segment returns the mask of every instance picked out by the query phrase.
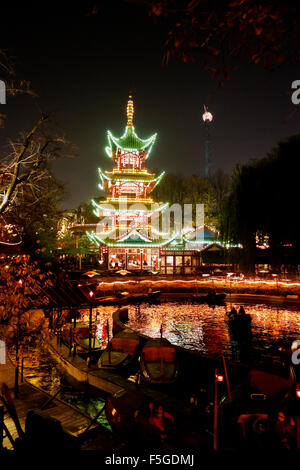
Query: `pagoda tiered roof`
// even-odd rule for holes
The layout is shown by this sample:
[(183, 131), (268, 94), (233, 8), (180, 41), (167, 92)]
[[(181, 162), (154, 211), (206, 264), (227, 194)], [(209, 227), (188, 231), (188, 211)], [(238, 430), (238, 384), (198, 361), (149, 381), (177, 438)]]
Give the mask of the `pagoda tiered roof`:
[[(139, 212), (147, 212), (146, 216), (149, 217), (154, 213), (161, 212), (167, 208), (169, 204), (167, 203), (154, 203), (153, 199), (148, 199), (126, 198), (128, 199), (122, 198), (118, 198), (114, 199), (109, 197), (104, 201), (98, 204), (96, 201), (92, 200), (92, 206), (96, 209), (97, 213), (93, 212), (98, 216), (98, 210), (104, 211), (106, 210), (120, 212), (124, 211), (125, 212), (130, 211), (130, 206), (134, 204), (140, 204), (145, 206), (145, 209), (142, 208), (138, 209)], [(127, 205), (126, 209), (122, 207), (122, 203)], [(136, 206), (133, 211), (137, 211)]]
[(112, 133), (108, 130), (107, 132), (109, 145), (105, 149), (108, 156), (112, 159), (114, 148), (119, 148), (125, 151), (135, 151), (139, 152), (143, 150), (147, 152), (147, 158), (149, 155), (156, 138), (157, 134), (156, 133), (147, 139), (143, 139), (139, 138), (135, 132), (134, 127), (126, 126), (124, 134), (119, 138), (114, 137)]
[(139, 138), (135, 131), (133, 124), (134, 107), (132, 97), (130, 94), (127, 106), (127, 123), (124, 134), (118, 138), (113, 136), (113, 135), (109, 130), (107, 131), (108, 139), (109, 146), (106, 147), (106, 152), (109, 157), (112, 158), (116, 149), (120, 149), (126, 152), (126, 151), (138, 153), (144, 151), (145, 158), (148, 158), (152, 147), (155, 141), (157, 135), (156, 133), (146, 139)]
[(173, 235), (167, 239), (159, 238), (154, 241), (146, 238), (141, 233), (136, 231), (135, 233), (130, 233), (118, 240), (113, 241), (109, 238), (103, 238), (98, 235), (94, 232), (89, 232), (88, 235), (91, 241), (95, 243), (99, 246), (104, 245), (110, 247), (138, 248), (146, 248), (148, 247), (153, 248), (157, 248), (162, 247), (169, 244), (176, 239), (177, 235)]
[(143, 171), (136, 172), (130, 173), (122, 170), (116, 171), (116, 170), (109, 172), (107, 171), (103, 172), (100, 168), (98, 169), (101, 182), (99, 185), (100, 189), (104, 189), (104, 180), (116, 182), (122, 182), (133, 181), (137, 183), (154, 183), (154, 188), (160, 181), (165, 174), (164, 170), (160, 175), (156, 176), (154, 174)]

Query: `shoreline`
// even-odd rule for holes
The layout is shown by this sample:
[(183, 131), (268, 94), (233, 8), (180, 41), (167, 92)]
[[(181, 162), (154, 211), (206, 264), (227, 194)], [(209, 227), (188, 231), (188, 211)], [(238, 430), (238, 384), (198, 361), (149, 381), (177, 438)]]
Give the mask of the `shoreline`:
[(283, 297), (290, 296), (298, 296), (294, 299), (300, 301), (300, 282), (287, 281), (279, 280), (275, 281), (267, 280), (245, 279), (242, 281), (230, 281), (227, 279), (216, 279), (218, 278), (204, 280), (195, 276), (187, 277), (183, 279), (174, 277), (170, 278), (164, 277), (149, 278), (140, 278), (129, 275), (125, 278), (120, 276), (103, 278), (99, 279), (93, 278), (87, 281), (82, 281), (82, 283), (90, 283), (95, 285), (99, 294), (107, 295), (125, 290), (134, 293), (146, 292), (150, 288), (154, 290), (160, 290), (162, 294), (167, 293), (206, 293), (212, 288), (218, 292), (223, 292), (229, 294), (240, 294), (270, 296), (279, 296)]

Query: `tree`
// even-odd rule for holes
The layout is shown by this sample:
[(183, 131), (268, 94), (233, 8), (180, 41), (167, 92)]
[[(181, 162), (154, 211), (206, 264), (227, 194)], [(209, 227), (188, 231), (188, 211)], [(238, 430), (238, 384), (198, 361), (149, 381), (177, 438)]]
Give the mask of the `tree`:
[(220, 228), (220, 220), (224, 202), (227, 195), (228, 195), (230, 183), (230, 176), (220, 169), (217, 169), (213, 174), (210, 180), (212, 196), (215, 205), (212, 209), (212, 215), (216, 218), (216, 222), (217, 228)]
[[(225, 190), (225, 178), (221, 172), (224, 179), (223, 183), (220, 175), (214, 179), (214, 185), (209, 181), (198, 175), (193, 175), (189, 177), (185, 177), (180, 174), (167, 174), (159, 185), (154, 189), (153, 194), (156, 200), (167, 200), (170, 205), (178, 203), (183, 208), (184, 204), (193, 204), (193, 220), (196, 221), (196, 215), (195, 213), (197, 204), (204, 204), (204, 220), (207, 225), (218, 226), (218, 208), (224, 192)], [(216, 197), (218, 197), (218, 203)]]
[(47, 323), (44, 315), (42, 311), (37, 312), (33, 311), (40, 307), (48, 304), (48, 299), (44, 292), (47, 287), (52, 285), (51, 278), (52, 273), (43, 271), (39, 267), (37, 262), (33, 262), (28, 255), (21, 255), (13, 257), (7, 258), (2, 257), (0, 261), (0, 321), (5, 327), (5, 336), (8, 341), (12, 341), (17, 338), (20, 343), (30, 342), (41, 330), (47, 331)]
[(260, 2), (253, 0), (226, 0), (222, 1), (200, 0), (124, 0), (130, 3), (145, 5), (148, 9), (149, 13), (156, 21), (160, 19), (162, 24), (166, 26), (168, 31), (163, 59), (163, 64), (168, 64), (171, 58), (177, 58), (185, 62), (200, 60), (207, 71), (222, 84), (229, 79), (234, 70), (243, 63), (261, 64), (265, 67), (272, 68), (284, 62), (299, 62), (299, 5), (294, 1), (267, 0)]
[(222, 212), (221, 226), (224, 239), (230, 242), (242, 244), (244, 248), (242, 262), (246, 268), (253, 270), (255, 261), (255, 253), (256, 239), (258, 235), (263, 238), (268, 236), (270, 248), (270, 260), (274, 270), (279, 270), (280, 265), (285, 263), (284, 247), (289, 246), (293, 252), (289, 264), (298, 265), (300, 261), (300, 230), (297, 221), (297, 210), (299, 176), (296, 170), (298, 165), (297, 159), (300, 149), (300, 136), (297, 135), (279, 143), (266, 157), (260, 160), (254, 160), (245, 165), (237, 165), (232, 178), (231, 187)]
[[(32, 90), (30, 82), (26, 80), (18, 78), (17, 74), (15, 70), (14, 65), (12, 61), (8, 55), (6, 51), (0, 48), (0, 80), (4, 81), (5, 85), (6, 94), (9, 96), (15, 96), (21, 94), (26, 94), (32, 97), (37, 97), (37, 94)], [(0, 127), (4, 126), (6, 115), (0, 112)]]
[(0, 165), (0, 213), (6, 221), (18, 227), (24, 237), (25, 247), (31, 248), (31, 252), (36, 252), (36, 247), (32, 246), (34, 238), (46, 244), (46, 254), (54, 247), (57, 222), (59, 215), (58, 205), (65, 193), (63, 184), (54, 177), (51, 167), (53, 161), (66, 155), (69, 144), (64, 137), (59, 136), (53, 123), (48, 116), (41, 116), (27, 134), (21, 134), (16, 142), (10, 142), (7, 153), (2, 157)]

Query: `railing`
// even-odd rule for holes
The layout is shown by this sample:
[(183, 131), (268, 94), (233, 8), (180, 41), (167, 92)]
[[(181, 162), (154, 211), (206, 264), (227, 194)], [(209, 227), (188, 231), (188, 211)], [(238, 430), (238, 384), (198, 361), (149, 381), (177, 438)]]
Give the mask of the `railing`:
[(4, 407), (2, 406), (0, 406), (0, 452), (3, 448), (4, 430)]
[(24, 377), (24, 360), (28, 358), (28, 356), (23, 356), (21, 362), (21, 372), (20, 377), (21, 383), (23, 383)]
[(42, 410), (46, 408), (58, 395), (61, 391), (61, 388), (59, 388), (55, 393), (55, 394), (48, 399), (40, 408), (40, 410)]
[(108, 174), (116, 174), (120, 173), (125, 174), (137, 174), (141, 173), (142, 174), (146, 174), (151, 176), (154, 174), (148, 172), (146, 169), (120, 169), (114, 168), (112, 172), (108, 172)]

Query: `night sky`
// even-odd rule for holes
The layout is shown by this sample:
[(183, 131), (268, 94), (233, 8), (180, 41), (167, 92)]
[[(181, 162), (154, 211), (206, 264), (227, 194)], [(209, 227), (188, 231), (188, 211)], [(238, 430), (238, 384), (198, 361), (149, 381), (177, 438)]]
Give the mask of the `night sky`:
[[(158, 137), (148, 162), (150, 169), (189, 174), (203, 174), (203, 128), (202, 121), (203, 103), (207, 104), (214, 117), (212, 129), (213, 147), (213, 167), (230, 172), (235, 164), (246, 162), (251, 158), (261, 158), (281, 139), (299, 132), (299, 114), (286, 122), (286, 118), (294, 107), (290, 99), (291, 82), (300, 78), (299, 66), (284, 66), (278, 71), (273, 72), (250, 66), (241, 69), (221, 89), (200, 66), (173, 61), (168, 67), (162, 67), (163, 44), (167, 34), (167, 25), (159, 21), (156, 25), (145, 8), (125, 4), (113, 0), (104, 2), (97, 15), (86, 16), (91, 9), (88, 2), (68, 8), (62, 4), (40, 2), (37, 6), (26, 6), (5, 10), (1, 7), (0, 46), (14, 56), (18, 75), (31, 81), (33, 89), (39, 94), (38, 105), (45, 111), (56, 111), (57, 120), (67, 136), (77, 147), (77, 158), (56, 162), (55, 174), (68, 185), (69, 196), (64, 203), (66, 208), (72, 208), (99, 194), (97, 168), (110, 169), (111, 163), (104, 152), (107, 128), (117, 136), (122, 135), (126, 122), (125, 111), (128, 92), (132, 91), (135, 103), (135, 127), (139, 136), (145, 138), (158, 131)], [(8, 116), (6, 127), (0, 130), (1, 147), (8, 137), (14, 137), (19, 129), (28, 129), (38, 116), (36, 105), (30, 97), (9, 97), (5, 110)]]

